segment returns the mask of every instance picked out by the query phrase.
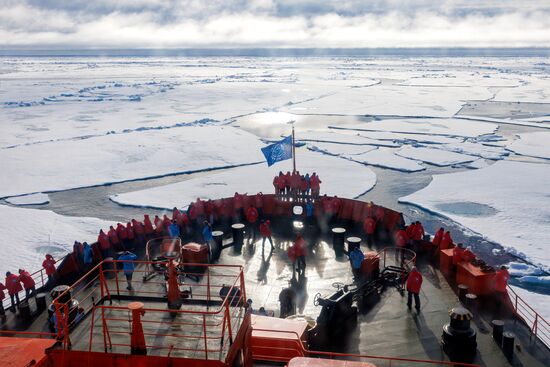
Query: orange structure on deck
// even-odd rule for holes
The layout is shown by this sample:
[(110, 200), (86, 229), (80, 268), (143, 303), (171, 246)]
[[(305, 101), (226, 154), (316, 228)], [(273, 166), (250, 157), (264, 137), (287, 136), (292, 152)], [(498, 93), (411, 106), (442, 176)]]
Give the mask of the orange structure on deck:
[(374, 364), (366, 362), (350, 361), (342, 360), (326, 359), (314, 358), (300, 357), (296, 357), (289, 362), (288, 367), (377, 367)]
[(54, 345), (56, 341), (51, 339), (17, 338), (19, 337), (0, 337), (0, 364), (4, 367), (10, 367), (45, 366), (46, 355), (45, 351)]
[(468, 262), (461, 262), (457, 264), (457, 275), (456, 280), (458, 284), (464, 284), (469, 286), (469, 292), (478, 295), (486, 295), (494, 292), (494, 279), (495, 273), (493, 272), (486, 273), (481, 271), (479, 267), (475, 266)]
[(302, 320), (290, 320), (265, 316), (251, 315), (252, 335), (251, 342), (253, 359), (275, 362), (286, 362), (297, 356), (302, 356), (304, 352), (302, 346), (306, 338), (307, 322)]

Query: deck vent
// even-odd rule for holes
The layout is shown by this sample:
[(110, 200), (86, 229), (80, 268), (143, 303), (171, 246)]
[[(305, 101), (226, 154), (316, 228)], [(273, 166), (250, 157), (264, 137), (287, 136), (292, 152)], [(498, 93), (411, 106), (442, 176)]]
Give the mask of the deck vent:
[(442, 337), (443, 348), (452, 360), (465, 362), (472, 361), (476, 353), (477, 344), (476, 339), (476, 331), (470, 327), (470, 322), (472, 318), (472, 314), (464, 307), (456, 307), (449, 311), (450, 323), (444, 325)]

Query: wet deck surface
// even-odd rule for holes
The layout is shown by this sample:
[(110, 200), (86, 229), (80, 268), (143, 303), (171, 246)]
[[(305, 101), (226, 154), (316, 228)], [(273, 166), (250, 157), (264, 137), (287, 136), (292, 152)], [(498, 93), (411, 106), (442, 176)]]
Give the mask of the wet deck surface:
[[(407, 310), (405, 297), (395, 288), (389, 287), (382, 294), (380, 300), (368, 312), (359, 314), (356, 328), (349, 333), (343, 352), (358, 354), (433, 360), (450, 360), (441, 348), (440, 342), (443, 325), (449, 322), (448, 310), (460, 304), (451, 286), (429, 259), (419, 258), (417, 264), (424, 278), (420, 296), (422, 306), (420, 312)], [(247, 297), (253, 300), (252, 306), (256, 310), (262, 306), (278, 315), (280, 291), (289, 285), (293, 270), (286, 254), (290, 241), (274, 237), (275, 246), (272, 251), (268, 241), (263, 249), (260, 239), (253, 244), (245, 245), (240, 254), (229, 248), (224, 250), (218, 263), (244, 266)], [(338, 282), (348, 284), (354, 282), (347, 257), (336, 258), (329, 237), (323, 236), (309, 241), (310, 250), (307, 259), (306, 275), (301, 281), (297, 300), (299, 313), (316, 318), (321, 308), (314, 306), (313, 299), (316, 293), (327, 295), (335, 290), (332, 284)], [(505, 330), (513, 331), (517, 335), (514, 361), (508, 361), (491, 337), (490, 313), (481, 306), (474, 312), (476, 317), (472, 324), (477, 331), (478, 352), (474, 363), (484, 366), (548, 366), (550, 362), (550, 352), (537, 341), (530, 341), (528, 329), (522, 324), (509, 319), (505, 321)], [(147, 336), (147, 344), (155, 345), (172, 346), (193, 351), (173, 350), (171, 356), (205, 357), (196, 351), (204, 347), (198, 344), (204, 343), (202, 328), (178, 323), (201, 321), (194, 316), (178, 315), (174, 320), (167, 313), (149, 313), (144, 316), (155, 323), (144, 326), (146, 334), (183, 334), (195, 337), (184, 342), (182, 338), (170, 336)], [(129, 335), (124, 333), (129, 330), (128, 312), (118, 312), (105, 316), (115, 319), (109, 323), (114, 352), (129, 353)], [(91, 318), (89, 314), (70, 334), (74, 349), (89, 350)], [(143, 283), (140, 276), (134, 276), (135, 293), (145, 290), (162, 294), (166, 291), (161, 277), (157, 276), (150, 282)], [(208, 358), (219, 358), (227, 349), (213, 329), (207, 332), (209, 350), (224, 349), (217, 355), (211, 352)], [(93, 350), (103, 351), (103, 327), (95, 320), (93, 330)], [(45, 331), (46, 318), (45, 313), (38, 317), (28, 329)], [(166, 302), (146, 302), (145, 307), (166, 309)], [(113, 301), (113, 305), (126, 306), (130, 301)], [(14, 316), (9, 312), (8, 326), (14, 326)], [(236, 326), (243, 313), (236, 312), (234, 321)], [(168, 351), (163, 349), (152, 353), (165, 356)], [(119, 287), (121, 294), (132, 294), (123, 288)], [(202, 306), (184, 306), (185, 309), (197, 309)], [(375, 245), (379, 250), (385, 246), (382, 242)], [(220, 318), (212, 317), (212, 323), (219, 322)], [(369, 250), (363, 241), (362, 250)], [(204, 277), (198, 282), (202, 284), (206, 281)], [(116, 330), (124, 331), (117, 335)]]

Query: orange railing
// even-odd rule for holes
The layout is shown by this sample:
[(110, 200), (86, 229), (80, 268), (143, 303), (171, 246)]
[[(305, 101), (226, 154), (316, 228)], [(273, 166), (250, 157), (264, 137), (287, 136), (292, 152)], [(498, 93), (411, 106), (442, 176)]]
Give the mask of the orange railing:
[(409, 249), (398, 247), (386, 247), (377, 253), (380, 259), (381, 270), (388, 266), (392, 265), (403, 269), (402, 273), (402, 283), (404, 283), (406, 274), (412, 269), (416, 262), (416, 253)]
[[(294, 355), (303, 357), (346, 360), (365, 361), (375, 361), (379, 367), (382, 367), (380, 363), (386, 362), (388, 367), (407, 366), (413, 365), (418, 366), (424, 365), (429, 366), (445, 366), (468, 367), (481, 367), (475, 364), (445, 361), (416, 359), (395, 357), (390, 357), (366, 355), (308, 350), (304, 345), (298, 334), (294, 331), (289, 331), (265, 329), (260, 329), (254, 328), (253, 331), (275, 332), (288, 335), (290, 333), (295, 335), (296, 339), (292, 341), (295, 345), (295, 348), (279, 347), (278, 343), (274, 342), (272, 347), (263, 347), (261, 348), (273, 350), (273, 354), (268, 356), (254, 354), (254, 359), (261, 360), (272, 360), (273, 355), (282, 354), (283, 350), (285, 355)], [(281, 340), (286, 344), (290, 343), (288, 337), (281, 337)]]
[(528, 326), (532, 335), (539, 339), (543, 344), (550, 348), (550, 324), (509, 286), (507, 286), (508, 295), (512, 304), (513, 310), (516, 316)]
[[(47, 276), (44, 268), (40, 268), (40, 269), (32, 273), (31, 272), (31, 276), (35, 282), (35, 286), (36, 292), (41, 288), (45, 286), (48, 281), (48, 277)], [(10, 297), (6, 293), (6, 298), (2, 302), (5, 309), (11, 307), (11, 301)], [(18, 294), (20, 301), (23, 301), (25, 298), (25, 290), (21, 290)], [(60, 258), (61, 259), (56, 259), (56, 264), (57, 266), (70, 254), (67, 254)], [(4, 292), (7, 293), (7, 291)]]
[[(110, 260), (101, 262), (66, 291), (58, 296), (54, 301), (57, 318), (56, 330), (58, 339), (62, 340), (65, 347), (71, 346), (69, 331), (80, 319), (74, 315), (70, 318), (69, 303), (60, 301), (67, 299), (69, 292), (72, 300), (79, 300), (80, 314), (91, 312), (91, 317), (88, 351), (98, 351), (98, 343), (94, 341), (94, 328), (100, 323), (102, 338), (100, 349), (104, 351), (116, 349), (117, 352), (130, 352), (130, 340), (129, 309), (124, 306), (104, 305), (101, 301), (123, 297), (126, 301), (135, 298), (144, 301), (150, 300), (153, 304), (164, 303), (163, 308), (146, 307), (142, 320), (148, 353), (158, 355), (164, 350), (168, 356), (185, 353), (195, 358), (220, 359), (224, 351), (227, 351), (237, 333), (245, 313), (246, 296), (243, 270), (241, 266), (198, 264), (181, 264), (185, 267), (202, 270), (197, 272), (179, 271), (179, 276), (201, 276), (200, 281), (178, 284), (194, 302), (195, 307), (179, 310), (166, 309), (165, 303), (167, 294), (165, 281), (148, 281), (142, 284), (142, 289), (128, 291), (120, 282), (125, 282), (124, 277), (117, 275), (123, 264), (131, 261)], [(143, 266), (134, 270), (135, 273), (148, 272), (147, 267), (154, 264), (166, 266), (166, 262), (132, 261), (136, 265)], [(213, 295), (217, 295), (225, 287), (226, 294), (215, 302)], [(215, 310), (209, 311), (211, 302), (221, 306)], [(171, 319), (164, 319), (165, 315), (170, 315)], [(201, 306), (196, 307), (197, 300)], [(97, 286), (92, 285), (99, 281)]]

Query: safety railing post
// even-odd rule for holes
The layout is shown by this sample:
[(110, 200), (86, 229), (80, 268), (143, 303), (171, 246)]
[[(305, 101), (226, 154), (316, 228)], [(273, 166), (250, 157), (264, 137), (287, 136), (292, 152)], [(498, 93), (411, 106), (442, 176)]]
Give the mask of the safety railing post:
[(239, 278), (240, 276), (240, 285), (243, 302), (243, 303), (246, 302), (247, 298), (246, 293), (244, 275), (243, 270), (241, 267)]
[(44, 282), (44, 274), (43, 269), (40, 270), (41, 280), (41, 286), (43, 287), (45, 283)]
[(207, 310), (209, 310), (210, 300), (210, 267), (207, 267)]
[(91, 322), (90, 327), (90, 331), (89, 348), (89, 352), (93, 351), (92, 350), (93, 331), (95, 320), (95, 311), (96, 307), (94, 305), (92, 308)]
[(104, 297), (104, 283), (105, 281), (103, 271), (103, 260), (99, 265), (99, 271), (100, 289), (101, 298), (103, 301)]
[(118, 270), (116, 262), (113, 261), (113, 269), (115, 273), (115, 277), (116, 287), (117, 295), (120, 296), (119, 282), (118, 275)]
[(232, 334), (231, 317), (229, 309), (229, 302), (227, 302), (226, 305), (226, 317), (228, 325), (228, 331), (229, 341), (230, 345), (231, 345), (233, 341)]
[(535, 337), (537, 337), (538, 323), (538, 313), (535, 314), (535, 319), (533, 329), (534, 327), (534, 333)]
[(207, 361), (208, 357), (208, 348), (206, 330), (206, 319), (204, 313), (203, 315), (203, 330), (204, 342), (205, 358)]
[(64, 348), (69, 349), (71, 346), (70, 336), (69, 333), (69, 308), (66, 302), (63, 307), (65, 315), (63, 324), (64, 332), (64, 338), (63, 340)]

